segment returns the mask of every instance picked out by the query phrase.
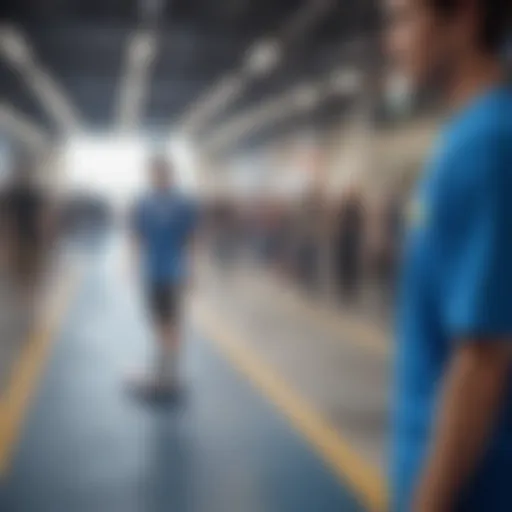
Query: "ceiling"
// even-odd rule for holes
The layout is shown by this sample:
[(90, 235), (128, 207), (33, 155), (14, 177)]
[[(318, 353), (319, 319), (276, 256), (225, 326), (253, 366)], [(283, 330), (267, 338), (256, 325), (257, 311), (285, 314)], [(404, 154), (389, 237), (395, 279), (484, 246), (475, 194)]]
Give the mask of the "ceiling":
[[(133, 34), (142, 28), (150, 28), (157, 36), (157, 51), (153, 65), (148, 74), (145, 101), (138, 118), (140, 129), (169, 133), (227, 76), (239, 76), (248, 51), (257, 42), (270, 39), (278, 42), (282, 55), (276, 67), (263, 76), (244, 80), (244, 87), (198, 123), (196, 134), (202, 141), (228, 122), (257, 105), (283, 94), (300, 83), (312, 83), (336, 68), (368, 62), (368, 50), (353, 49), (353, 41), (374, 41), (378, 26), (378, 11), (375, 0), (322, 0), (325, 4), (322, 12), (300, 17), (314, 2), (301, 0), (2, 0), (1, 19), (17, 28), (30, 44), (38, 62), (53, 79), (77, 113), (85, 130), (107, 130), (116, 127), (116, 114), (128, 46)], [(40, 99), (8, 62), (0, 59), (0, 100), (53, 134), (62, 135), (58, 124)], [(324, 101), (305, 115), (292, 114), (242, 140), (237, 140), (235, 145), (261, 144), (269, 137), (305, 126), (321, 129), (343, 114), (348, 105), (345, 100)]]

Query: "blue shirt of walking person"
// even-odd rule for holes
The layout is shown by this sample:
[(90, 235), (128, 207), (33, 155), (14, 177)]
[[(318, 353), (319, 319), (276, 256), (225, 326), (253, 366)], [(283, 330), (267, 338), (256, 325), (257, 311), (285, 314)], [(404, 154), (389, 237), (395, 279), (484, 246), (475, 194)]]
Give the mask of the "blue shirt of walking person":
[(134, 228), (141, 245), (141, 252), (144, 274), (147, 281), (153, 284), (181, 284), (187, 277), (187, 249), (197, 221), (197, 213), (193, 202), (174, 190), (153, 190), (137, 204), (134, 213)]

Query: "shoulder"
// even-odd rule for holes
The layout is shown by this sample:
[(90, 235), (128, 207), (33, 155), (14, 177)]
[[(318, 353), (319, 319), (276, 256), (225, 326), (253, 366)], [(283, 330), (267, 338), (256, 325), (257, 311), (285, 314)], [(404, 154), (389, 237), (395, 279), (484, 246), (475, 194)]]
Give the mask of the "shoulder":
[(491, 182), (497, 179), (512, 179), (512, 101), (496, 102), (489, 104), (487, 108), (475, 113), (463, 122), (447, 135), (446, 146), (444, 153), (444, 162), (452, 179), (458, 181), (474, 182), (476, 186)]
[(464, 116), (456, 125), (453, 129), (451, 136), (452, 149), (458, 149), (469, 154), (486, 149), (501, 150), (505, 149), (505, 143), (510, 143), (512, 139), (512, 94), (503, 92), (495, 95), (478, 108)]

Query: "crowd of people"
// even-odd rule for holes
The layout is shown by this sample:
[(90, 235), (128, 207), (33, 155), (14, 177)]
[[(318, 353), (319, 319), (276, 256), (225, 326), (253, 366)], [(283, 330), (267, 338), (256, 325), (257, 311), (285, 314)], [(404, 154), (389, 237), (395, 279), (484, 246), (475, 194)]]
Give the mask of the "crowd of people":
[(317, 188), (294, 200), (263, 198), (251, 200), (219, 200), (209, 205), (209, 231), (212, 237), (216, 260), (219, 265), (227, 267), (241, 261), (256, 263), (300, 285), (309, 293), (331, 293), (343, 301), (355, 301), (365, 283), (372, 283), (386, 296), (392, 291), (400, 250), (400, 243), (406, 199), (405, 194), (383, 192), (373, 197), (354, 187), (346, 190), (336, 202), (327, 198)]
[(52, 203), (38, 181), (34, 164), (29, 157), (18, 155), (10, 177), (1, 189), (0, 198), (0, 234), (2, 242), (0, 246), (0, 266), (4, 283), (9, 286), (11, 298), (17, 297), (25, 307), (32, 308), (41, 278), (42, 273), (51, 253), (56, 232), (55, 212)]
[(90, 241), (94, 234), (101, 233), (111, 220), (112, 214), (107, 203), (94, 195), (80, 194), (68, 194), (64, 197), (58, 197), (42, 183), (37, 164), (32, 154), (19, 152), (14, 154), (11, 171), (0, 186), (0, 266), (1, 284), (8, 287), (10, 299), (21, 301), (22, 307), (33, 308), (45, 274), (58, 251), (59, 241), (80, 235), (82, 239)]

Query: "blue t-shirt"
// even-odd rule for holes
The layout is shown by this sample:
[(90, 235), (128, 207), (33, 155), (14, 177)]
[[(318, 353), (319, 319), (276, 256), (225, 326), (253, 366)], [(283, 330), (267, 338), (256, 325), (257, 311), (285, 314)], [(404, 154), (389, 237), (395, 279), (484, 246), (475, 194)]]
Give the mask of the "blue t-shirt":
[(186, 276), (187, 245), (196, 225), (196, 211), (192, 203), (185, 198), (172, 191), (152, 192), (137, 204), (134, 213), (134, 227), (141, 244), (143, 265), (146, 280), (151, 283), (161, 283), (178, 284)]
[[(473, 339), (512, 339), (512, 93), (504, 87), (496, 87), (480, 96), (454, 118), (445, 129), (411, 205), (409, 231), (407, 235), (398, 312), (396, 374), (393, 421), (392, 476), (393, 512), (406, 512), (410, 510), (410, 500), (424, 463), (440, 396), (440, 384), (456, 344)], [(475, 475), (464, 490), (457, 511), (512, 512), (512, 378), (505, 405), (486, 454)]]

